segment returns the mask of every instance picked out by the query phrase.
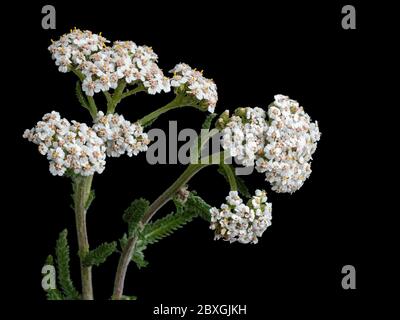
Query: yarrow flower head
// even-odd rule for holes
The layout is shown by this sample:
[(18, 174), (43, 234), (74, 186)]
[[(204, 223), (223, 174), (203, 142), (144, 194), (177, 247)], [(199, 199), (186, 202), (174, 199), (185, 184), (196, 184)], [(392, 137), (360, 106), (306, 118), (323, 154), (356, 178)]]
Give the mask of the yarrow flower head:
[(59, 40), (53, 42), (48, 48), (51, 53), (56, 65), (58, 66), (60, 72), (68, 72), (70, 67), (76, 67), (84, 63), (92, 53), (102, 49), (109, 41), (100, 35), (95, 34), (90, 31), (82, 31), (76, 28), (68, 33), (61, 36)]
[(247, 204), (244, 204), (237, 191), (230, 191), (229, 195), (226, 198), (226, 203), (222, 204), (220, 210), (215, 207), (210, 209), (211, 219), (211, 223), (210, 228), (215, 231), (215, 239), (222, 239), (231, 243), (237, 241), (241, 243), (257, 243), (258, 239), (271, 224), (272, 216), (272, 207), (271, 203), (267, 202), (267, 196), (265, 191), (256, 190), (255, 195), (249, 200)]
[(110, 89), (115, 89), (118, 85), (118, 81), (122, 79), (129, 84), (141, 84), (149, 94), (159, 93), (163, 91), (170, 92), (170, 86), (169, 79), (165, 77), (162, 71), (157, 64), (157, 56), (151, 48), (146, 46), (137, 46), (133, 41), (115, 41), (112, 47), (107, 47), (91, 55), (88, 61), (78, 67), (85, 76), (82, 86), (84, 92), (90, 96), (101, 91), (107, 91)]
[(316, 151), (317, 143), (320, 139), (320, 133), (317, 122), (313, 123), (308, 115), (297, 101), (289, 99), (289, 97), (281, 95), (276, 95), (275, 100), (269, 107), (268, 111), (269, 121), (270, 122), (264, 133), (265, 141), (265, 146), (256, 163), (256, 170), (260, 172), (265, 172), (266, 180), (270, 182), (272, 186), (272, 190), (279, 192), (288, 192), (292, 193), (300, 188), (311, 173), (311, 162), (313, 153)]
[(58, 112), (54, 111), (44, 115), (34, 128), (25, 131), (23, 137), (38, 145), (39, 151), (42, 155), (46, 155), (50, 163), (49, 169), (52, 174), (62, 176), (68, 171), (84, 176), (93, 175), (95, 172), (102, 173), (105, 167), (106, 149), (102, 140), (96, 134), (93, 129), (89, 127), (85, 124), (74, 121), (70, 122), (64, 118), (61, 118)]
[(170, 81), (163, 73), (157, 64), (158, 57), (150, 47), (144, 46), (137, 46), (133, 41), (115, 41), (111, 47), (106, 45), (108, 41), (100, 35), (93, 34), (89, 31), (83, 31), (76, 29), (65, 35), (52, 44), (49, 49), (61, 72), (66, 72), (73, 68), (82, 73), (84, 77), (82, 81), (82, 90), (89, 96), (93, 96), (95, 93), (108, 91), (111, 89), (116, 89), (120, 79), (125, 80), (127, 84), (137, 84), (143, 85), (144, 89), (150, 94), (170, 91)]
[(114, 157), (118, 157), (126, 153), (129, 156), (136, 155), (142, 151), (147, 151), (148, 145), (150, 141), (147, 134), (143, 132), (143, 127), (138, 123), (132, 123), (124, 119), (123, 115), (111, 114), (104, 115), (104, 112), (99, 112), (95, 120), (93, 127), (94, 130), (97, 134), (105, 143), (107, 156)]
[(174, 74), (171, 80), (171, 86), (177, 88), (177, 91), (187, 94), (191, 97), (195, 99), (199, 107), (209, 111), (210, 113), (214, 112), (218, 98), (217, 89), (216, 85), (213, 80), (205, 78), (201, 72), (191, 68), (190, 66), (184, 63), (180, 63), (175, 66), (170, 72)]
[(282, 95), (276, 95), (275, 100), (268, 108), (267, 115), (261, 108), (241, 108), (237, 110), (235, 115), (229, 118), (229, 114), (225, 112), (217, 122), (222, 131), (222, 147), (246, 166), (255, 165), (256, 170), (265, 174), (267, 181), (271, 183), (273, 190), (277, 192), (294, 192), (300, 188), (311, 173), (311, 167), (310, 163), (320, 138), (320, 134), (317, 122), (313, 123), (298, 102)]

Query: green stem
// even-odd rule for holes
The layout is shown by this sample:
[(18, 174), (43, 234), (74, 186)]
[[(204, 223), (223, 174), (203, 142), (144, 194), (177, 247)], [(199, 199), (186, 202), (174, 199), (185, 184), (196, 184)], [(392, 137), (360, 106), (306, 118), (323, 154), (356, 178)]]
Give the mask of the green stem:
[(77, 176), (73, 178), (73, 188), (74, 192), (73, 196), (76, 225), (78, 242), (80, 262), (82, 289), (82, 296), (83, 300), (93, 300), (92, 276), (91, 267), (84, 266), (83, 261), (84, 257), (89, 251), (89, 246), (86, 223), (86, 214), (88, 201), (90, 194), (93, 176)]
[(145, 89), (143, 85), (138, 85), (137, 87), (122, 94), (121, 99), (123, 99), (130, 96), (135, 94), (139, 92), (145, 91)]
[(152, 112), (144, 117), (138, 121), (141, 125), (145, 127), (162, 114), (174, 109), (187, 106), (191, 106), (190, 102), (185, 99), (185, 97), (179, 95), (175, 97), (176, 98), (166, 105)]
[(225, 173), (227, 177), (230, 187), (231, 190), (233, 191), (237, 191), (237, 184), (234, 172), (233, 173), (232, 167), (224, 163), (221, 163), (220, 166), (221, 168)]
[[(177, 180), (162, 194), (151, 204), (141, 221), (142, 226), (143, 228), (151, 219), (158, 210), (170, 200), (179, 189), (183, 186), (197, 173), (202, 169), (208, 165), (204, 164), (190, 164)], [(134, 251), (137, 240), (137, 234), (129, 239), (121, 254), (117, 269), (114, 285), (113, 300), (120, 300), (123, 294), (124, 285), (127, 269)]]
[(110, 114), (114, 113), (117, 105), (119, 104), (122, 99), (123, 93), (124, 90), (127, 84), (126, 83), (124, 80), (120, 80), (118, 85), (113, 94), (112, 97), (111, 101), (107, 103), (107, 113)]

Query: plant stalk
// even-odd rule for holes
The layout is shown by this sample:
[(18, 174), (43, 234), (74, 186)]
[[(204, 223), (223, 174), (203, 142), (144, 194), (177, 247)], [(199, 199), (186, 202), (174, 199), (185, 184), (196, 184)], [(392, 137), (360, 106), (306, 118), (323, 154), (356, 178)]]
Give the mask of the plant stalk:
[[(190, 164), (177, 180), (152, 203), (143, 217), (141, 221), (142, 228), (149, 222), (156, 212), (170, 200), (182, 186), (183, 186), (197, 173), (209, 164)], [(118, 265), (114, 285), (113, 300), (121, 300), (123, 293), (124, 285), (127, 269), (134, 251), (137, 240), (137, 235), (129, 238), (126, 245), (123, 249)]]
[(82, 289), (82, 300), (93, 300), (92, 274), (91, 267), (83, 266), (83, 258), (89, 251), (89, 246), (86, 223), (86, 217), (88, 201), (90, 194), (93, 176), (77, 176), (73, 178), (74, 200), (74, 206), (78, 243), (79, 249), (80, 265)]
[(144, 127), (150, 124), (153, 120), (157, 119), (160, 115), (174, 109), (182, 107), (191, 106), (190, 101), (190, 100), (183, 96), (177, 95), (171, 102), (164, 106), (156, 110), (145, 116), (138, 121)]

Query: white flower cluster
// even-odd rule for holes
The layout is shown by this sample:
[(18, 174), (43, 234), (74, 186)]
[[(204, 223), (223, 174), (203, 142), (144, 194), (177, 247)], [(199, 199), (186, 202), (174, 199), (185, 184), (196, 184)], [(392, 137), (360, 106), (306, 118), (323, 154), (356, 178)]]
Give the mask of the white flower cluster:
[(58, 70), (63, 73), (68, 72), (70, 67), (80, 65), (86, 61), (91, 54), (105, 47), (107, 40), (100, 35), (94, 34), (89, 31), (82, 31), (76, 28), (68, 33), (61, 36), (59, 40), (53, 42), (48, 48), (51, 53), (56, 65), (59, 67)]
[(72, 121), (72, 125), (66, 118), (61, 118), (58, 112), (54, 111), (44, 115), (34, 128), (25, 131), (23, 137), (39, 146), (39, 151), (42, 155), (46, 155), (50, 163), (49, 169), (52, 174), (62, 176), (68, 170), (81, 175), (86, 176), (93, 175), (95, 172), (102, 173), (105, 167), (106, 149), (102, 140), (96, 134), (93, 129), (89, 127), (85, 124)]
[(257, 108), (241, 108), (237, 110), (236, 114), (231, 117), (222, 132), (222, 147), (229, 152), (231, 157), (236, 157), (239, 162), (246, 166), (253, 166), (257, 153), (264, 145), (263, 133), (266, 126), (264, 109)]
[(205, 78), (201, 72), (191, 68), (190, 66), (184, 63), (180, 63), (175, 66), (170, 72), (174, 74), (171, 80), (171, 86), (180, 88), (178, 87), (184, 86), (183, 91), (193, 97), (200, 102), (200, 107), (207, 109), (210, 113), (214, 112), (218, 98), (217, 89), (216, 85), (213, 80)]
[(272, 217), (272, 205), (267, 200), (266, 191), (256, 190), (255, 195), (248, 201), (247, 205), (243, 203), (243, 201), (239, 196), (237, 191), (230, 191), (229, 195), (226, 198), (227, 203), (222, 204), (220, 210), (214, 207), (210, 209), (211, 219), (211, 223), (210, 228), (215, 231), (215, 239), (221, 239), (231, 242), (231, 243), (237, 241), (241, 243), (257, 243), (259, 238), (271, 223)]
[(320, 138), (320, 134), (317, 122), (313, 123), (298, 102), (282, 95), (275, 95), (275, 101), (268, 107), (268, 116), (259, 108), (248, 108), (238, 109), (237, 114), (226, 121), (221, 118), (223, 128), (222, 147), (246, 166), (251, 166), (255, 163), (256, 170), (266, 174), (266, 180), (270, 182), (274, 191), (279, 192), (293, 192), (299, 189), (310, 175), (312, 155), (315, 151)]
[(268, 113), (270, 123), (268, 127), (265, 131), (265, 146), (263, 150), (263, 154), (256, 162), (256, 169), (260, 172), (265, 172), (266, 176), (266, 180), (270, 182), (272, 186), (272, 190), (279, 192), (293, 192), (299, 189), (310, 175), (311, 171), (310, 161), (320, 139), (320, 133), (317, 122), (312, 123), (310, 117), (299, 104), (298, 102), (282, 95), (275, 95), (275, 101), (269, 106)]
[(148, 145), (150, 142), (146, 133), (143, 133), (143, 127), (138, 123), (132, 123), (124, 119), (123, 115), (111, 114), (104, 115), (104, 112), (99, 112), (95, 120), (93, 127), (94, 130), (97, 134), (105, 143), (107, 156), (114, 157), (118, 157), (125, 153), (129, 156), (136, 155), (142, 151), (147, 151)]
[(133, 41), (118, 41), (114, 42), (112, 47), (106, 46), (107, 40), (99, 35), (92, 34), (90, 31), (83, 31), (76, 29), (67, 34), (62, 36), (61, 39), (53, 43), (49, 48), (61, 72), (68, 72), (70, 66), (80, 71), (85, 77), (82, 83), (82, 89), (88, 96), (92, 96), (96, 93), (117, 88), (119, 80), (123, 79), (129, 84), (140, 82), (149, 94), (161, 93), (161, 91), (170, 92), (170, 83), (169, 78), (165, 77), (162, 71), (156, 64), (158, 57), (150, 47), (144, 46), (137, 46)]

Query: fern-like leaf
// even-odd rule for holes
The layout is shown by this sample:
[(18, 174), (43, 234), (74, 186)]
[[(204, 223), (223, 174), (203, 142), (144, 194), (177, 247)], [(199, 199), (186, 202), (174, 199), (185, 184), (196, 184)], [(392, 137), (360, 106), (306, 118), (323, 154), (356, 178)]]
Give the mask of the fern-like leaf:
[(83, 260), (83, 264), (86, 268), (87, 267), (95, 265), (98, 266), (106, 261), (106, 260), (116, 249), (117, 244), (114, 240), (114, 242), (108, 243), (103, 243), (93, 250), (92, 250), (86, 254)]
[(196, 216), (191, 212), (184, 210), (180, 212), (171, 213), (164, 217), (159, 219), (152, 223), (150, 223), (144, 228), (142, 236), (143, 236), (143, 241), (147, 244), (151, 244), (155, 243), (169, 235), (171, 235), (173, 232), (192, 220)]
[[(64, 300), (64, 298), (61, 292), (56, 288), (52, 289), (50, 289), (46, 290), (46, 296), (47, 300)], [(45, 265), (55, 266), (54, 265), (54, 260), (52, 255), (49, 255), (46, 259)]]
[(143, 198), (139, 198), (139, 199), (134, 200), (131, 204), (125, 211), (123, 215), (123, 220), (128, 223), (128, 236), (132, 236), (134, 234), (138, 231), (139, 223), (149, 206), (149, 201)]
[(90, 110), (89, 104), (88, 103), (82, 91), (81, 84), (81, 82), (79, 81), (76, 82), (75, 90), (76, 96), (78, 100), (82, 107), (87, 108), (85, 109)]
[(211, 218), (210, 214), (210, 210), (211, 206), (207, 203), (199, 196), (198, 196), (193, 192), (191, 192), (185, 204), (185, 206), (184, 210), (191, 214), (195, 216), (198, 216), (205, 220), (209, 222)]
[[(138, 238), (132, 260), (135, 262), (139, 269), (147, 266), (148, 262), (144, 258), (144, 252), (148, 245), (153, 244), (166, 237), (182, 227), (194, 218), (198, 216), (208, 221), (210, 220), (210, 213), (209, 215), (210, 206), (200, 197), (193, 192), (191, 192), (185, 202), (183, 203), (177, 199), (173, 199), (176, 207), (176, 212), (171, 213), (166, 216), (146, 225), (140, 234), (138, 234)], [(121, 248), (124, 248), (127, 242), (127, 238), (125, 234), (124, 236), (120, 241)]]
[(215, 113), (214, 113), (207, 115), (207, 116), (202, 125), (202, 129), (210, 129), (212, 122), (212, 121), (216, 116), (217, 114)]
[(70, 274), (69, 264), (70, 260), (69, 253), (69, 247), (67, 239), (67, 229), (61, 232), (57, 241), (56, 246), (56, 258), (59, 284), (61, 288), (63, 293), (67, 299), (71, 299), (74, 300), (79, 299), (79, 293), (75, 288), (71, 279)]
[(47, 291), (46, 296), (47, 300), (64, 300), (62, 293), (57, 289), (51, 289)]
[(132, 261), (134, 261), (139, 269), (140, 269), (144, 268), (148, 266), (148, 262), (145, 260), (143, 251), (146, 249), (146, 245), (143, 244), (143, 242), (138, 242), (135, 249), (134, 253), (132, 256)]

